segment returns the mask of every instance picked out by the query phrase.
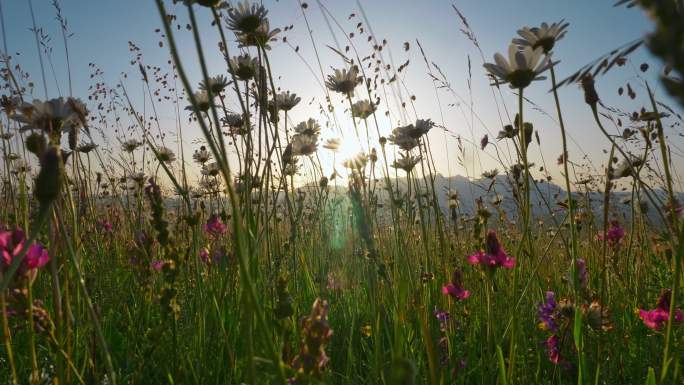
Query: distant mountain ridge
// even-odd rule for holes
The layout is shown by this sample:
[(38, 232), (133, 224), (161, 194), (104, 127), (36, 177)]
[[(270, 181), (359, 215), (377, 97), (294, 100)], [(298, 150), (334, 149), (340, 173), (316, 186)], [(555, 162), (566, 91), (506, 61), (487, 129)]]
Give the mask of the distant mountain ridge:
[[(483, 178), (472, 180), (460, 175), (448, 177), (438, 174), (434, 181), (439, 205), (445, 215), (450, 212), (448, 204), (448, 192), (457, 192), (459, 199), (459, 209), (462, 214), (471, 215), (476, 212), (476, 200), (481, 198), (486, 207), (493, 209), (495, 200), (500, 200), (499, 207), (510, 218), (514, 218), (517, 214), (517, 206), (512, 187), (507, 176), (498, 174), (494, 179)], [(548, 218), (551, 212), (561, 216), (566, 212), (563, 203), (567, 201), (567, 193), (562, 187), (547, 181), (531, 183), (531, 198), (533, 215), (539, 219)], [(612, 191), (611, 196), (609, 217), (626, 220), (631, 217), (632, 205), (639, 202), (631, 202), (631, 191)], [(592, 191), (588, 192), (573, 192), (573, 197), (580, 207), (590, 207), (597, 221), (603, 217), (603, 206), (604, 196), (603, 192)], [(661, 219), (650, 202), (646, 201), (647, 208), (647, 216), (649, 220), (659, 223)], [(406, 192), (406, 178), (390, 179), (394, 189), (398, 185), (402, 192)], [(662, 202), (666, 201), (666, 193), (661, 190), (656, 190), (656, 194)], [(385, 184), (384, 180), (377, 180), (377, 191), (384, 191)], [(417, 182), (423, 192), (425, 189), (425, 182), (421, 177)], [(388, 193), (381, 192), (380, 196), (381, 200), (385, 201), (389, 199)], [(346, 188), (338, 185), (338, 193), (346, 193)], [(682, 198), (684, 194), (679, 193), (677, 197)]]

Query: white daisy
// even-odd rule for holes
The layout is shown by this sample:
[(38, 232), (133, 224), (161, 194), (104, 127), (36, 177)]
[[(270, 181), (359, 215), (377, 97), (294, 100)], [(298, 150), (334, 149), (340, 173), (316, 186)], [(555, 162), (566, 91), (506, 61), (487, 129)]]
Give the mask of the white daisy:
[(311, 118), (306, 121), (300, 122), (298, 125), (294, 127), (294, 131), (298, 134), (303, 135), (313, 136), (317, 136), (320, 134), (321, 128), (315, 119)]
[(140, 184), (144, 183), (146, 177), (144, 173), (142, 172), (137, 172), (139, 173), (135, 173), (129, 176), (130, 179), (138, 184)]
[[(213, 106), (213, 101), (209, 99), (209, 94), (205, 91), (200, 90), (194, 93), (194, 98), (196, 103), (197, 109), (201, 112), (206, 112)], [(186, 107), (186, 110), (194, 111), (193, 106), (191, 105)]]
[(280, 93), (276, 95), (275, 100), (278, 109), (284, 111), (288, 111), (295, 107), (302, 99), (295, 94), (288, 91), (286, 92)]
[(300, 166), (296, 157), (294, 159), (286, 164), (283, 170), (283, 175), (288, 176), (294, 176), (298, 171), (299, 173)]
[(196, 150), (193, 154), (193, 159), (198, 163), (203, 165), (211, 159), (212, 157), (211, 153), (207, 150), (205, 146), (201, 146), (199, 150)]
[(547, 56), (542, 59), (544, 53), (543, 48), (539, 47), (535, 49), (529, 46), (519, 47), (515, 44), (510, 44), (508, 52), (509, 58), (508, 62), (501, 53), (497, 53), (493, 56), (496, 63), (485, 63), (484, 66), (488, 72), (496, 78), (501, 83), (509, 83), (511, 88), (521, 89), (527, 87), (532, 81), (546, 79), (539, 75), (549, 68), (552, 64)]
[(309, 135), (297, 134), (292, 137), (291, 144), (287, 146), (291, 148), (291, 154), (295, 156), (306, 156), (311, 155), (316, 152), (317, 148), (317, 143), (318, 139), (317, 135)]
[(176, 160), (176, 156), (172, 150), (166, 147), (159, 147), (157, 150), (158, 158), (160, 161), (166, 163), (170, 163)]
[(229, 127), (231, 135), (246, 135), (249, 131), (249, 127), (247, 126), (247, 122), (243, 114), (232, 113), (234, 114), (229, 114), (222, 118), (222, 123)]
[(22, 159), (18, 159), (14, 164), (12, 171), (15, 175), (29, 173), (31, 170), (31, 165), (27, 162)]
[(610, 180), (619, 179), (625, 177), (632, 176), (634, 171), (638, 168), (643, 164), (642, 160), (636, 157), (631, 157), (633, 158), (629, 160), (625, 159), (619, 164), (617, 168), (613, 169), (611, 166), (608, 176)]
[(256, 58), (252, 58), (247, 54), (243, 54), (245, 55), (235, 56), (229, 60), (229, 71), (235, 75), (238, 80), (247, 81), (255, 77), (259, 67), (258, 62)]
[(514, 38), (513, 43), (524, 47), (528, 46), (534, 49), (541, 47), (546, 54), (550, 53), (556, 42), (564, 37), (566, 33), (566, 29), (570, 24), (561, 19), (559, 22), (553, 23), (550, 25), (544, 22), (540, 27), (525, 27), (517, 31), (521, 38)]
[(359, 74), (359, 70), (356, 66), (352, 66), (349, 70), (345, 69), (335, 69), (333, 75), (329, 75), (325, 85), (331, 90), (346, 95), (353, 95), (353, 92), (356, 86), (362, 82), (362, 78)]
[(326, 140), (322, 147), (331, 151), (336, 152), (339, 148), (341, 143), (340, 139), (339, 139), (334, 138)]
[(79, 145), (76, 149), (76, 151), (86, 154), (94, 150), (98, 147), (98, 145), (94, 143), (86, 143)]
[(208, 78), (208, 84), (202, 81), (199, 86), (200, 90), (206, 91), (211, 90), (212, 95), (217, 95), (224, 91), (228, 87), (229, 83), (228, 79), (222, 75), (216, 75), (218, 76)]
[(368, 100), (362, 100), (354, 103), (351, 107), (352, 116), (362, 119), (366, 119), (376, 111), (376, 106)]
[(130, 139), (122, 143), (122, 149), (126, 152), (131, 153), (136, 150), (136, 149), (142, 145), (142, 142), (138, 141), (134, 139)]
[(277, 40), (276, 35), (282, 31), (278, 28), (271, 30), (269, 21), (268, 19), (264, 19), (256, 30), (249, 32), (244, 32), (236, 33), (237, 40), (241, 48), (252, 46), (261, 47), (270, 51), (270, 47), (269, 43)]
[(408, 173), (422, 160), (422, 156), (402, 155), (401, 158), (395, 160), (391, 167), (401, 169)]
[(362, 152), (351, 158), (344, 161), (343, 164), (344, 167), (352, 170), (356, 170), (360, 171), (364, 169), (368, 162), (368, 156)]
[(203, 165), (202, 169), (201, 170), (202, 175), (214, 177), (218, 175), (219, 175), (220, 170), (219, 166), (217, 162), (213, 162), (208, 164)]
[(81, 122), (77, 113), (73, 108), (73, 104), (61, 97), (44, 102), (36, 99), (31, 105), (24, 108), (18, 113), (16, 113), (11, 117), (22, 125), (22, 130), (41, 130), (49, 133), (60, 134), (63, 132), (67, 132), (79, 126)]
[(405, 126), (401, 126), (394, 129), (388, 139), (392, 143), (405, 151), (409, 151), (413, 149), (419, 145), (418, 140), (411, 135), (411, 133), (414, 129), (414, 125), (409, 125)]
[(229, 27), (231, 29), (237, 33), (251, 33), (261, 26), (267, 15), (268, 11), (263, 5), (250, 3), (250, 1), (246, 0), (242, 3), (238, 2), (236, 6), (231, 7), (228, 11), (228, 16), (226, 20)]

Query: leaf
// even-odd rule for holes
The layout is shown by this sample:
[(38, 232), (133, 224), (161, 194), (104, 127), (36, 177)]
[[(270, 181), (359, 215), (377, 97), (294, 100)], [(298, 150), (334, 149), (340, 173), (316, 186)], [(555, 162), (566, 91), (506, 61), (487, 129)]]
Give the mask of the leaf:
[(628, 8), (631, 8), (637, 5), (637, 0), (620, 0), (613, 4), (614, 7), (618, 7), (624, 5)]
[(646, 385), (656, 385), (656, 381), (655, 372), (653, 368), (651, 367), (649, 367), (646, 381)]
[(350, 64), (353, 62), (347, 56), (338, 50), (328, 45), (325, 46), (327, 47), (337, 54), (342, 57), (342, 58), (346, 63)]
[(503, 385), (507, 385), (506, 371), (505, 364), (501, 347), (498, 344), (496, 347), (497, 358), (498, 362), (499, 374), (500, 383)]
[(584, 357), (582, 335), (582, 311), (578, 306), (575, 311), (574, 320), (573, 335), (576, 348), (578, 352), (579, 357), (578, 384), (583, 384), (584, 373), (585, 369), (584, 364)]

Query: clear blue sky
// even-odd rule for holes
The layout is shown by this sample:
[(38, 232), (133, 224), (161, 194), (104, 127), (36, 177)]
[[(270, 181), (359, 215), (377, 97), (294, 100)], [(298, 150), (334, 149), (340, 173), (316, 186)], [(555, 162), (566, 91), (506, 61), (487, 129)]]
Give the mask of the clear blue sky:
[[(568, 34), (556, 47), (556, 57), (560, 62), (557, 72), (561, 79), (608, 51), (645, 34), (651, 27), (650, 22), (639, 9), (613, 8), (613, 0), (526, 0), (522, 1), (464, 0), (360, 0), (377, 39), (386, 38), (396, 67), (410, 58), (411, 63), (402, 76), (408, 93), (416, 96), (415, 106), (419, 117), (432, 119), (467, 140), (478, 141), (488, 130), (496, 135), (501, 126), (478, 52), (459, 30), (463, 26), (452, 8), (453, 3), (463, 12), (476, 34), (488, 62), (495, 52), (505, 52), (517, 29), (563, 18), (570, 23)], [(113, 87), (126, 73), (125, 81), (138, 107), (142, 104), (138, 69), (130, 64), (132, 56), (128, 49), (128, 40), (141, 47), (145, 63), (168, 69), (169, 56), (166, 46), (159, 48), (159, 35), (154, 32), (161, 25), (153, 0), (60, 0), (63, 11), (73, 35), (69, 42), (76, 95), (85, 98), (91, 84), (89, 63), (95, 63), (103, 70), (106, 81)], [(295, 26), (285, 34), (292, 47), (297, 46), (304, 61), (314, 68), (314, 75), (289, 46), (280, 42), (275, 44), (271, 55), (278, 86), (302, 96), (302, 102), (290, 115), (294, 123), (310, 117), (320, 118), (317, 105), (323, 98), (318, 67), (297, 0), (262, 1), (268, 9), (272, 27)], [(562, 87), (560, 95), (568, 128), (573, 141), (570, 145), (571, 159), (581, 164), (585, 152), (597, 167), (605, 163), (607, 140), (600, 135), (577, 86)], [(27, 1), (4, 1), (3, 6), (9, 51), (22, 66), (30, 72), (36, 85), (34, 96), (43, 98), (35, 43), (30, 29), (31, 17)], [(603, 103), (629, 111), (640, 108), (646, 101), (642, 88), (638, 83), (636, 68), (626, 66), (613, 71), (597, 82)], [(465, 169), (456, 162), (456, 140), (435, 130), (430, 135), (439, 171), (443, 173), (478, 175), (482, 170), (497, 167), (490, 159), (494, 152), (491, 147), (488, 155), (468, 150)], [(475, 121), (471, 132), (469, 111), (464, 115), (455, 104), (454, 96), (440, 90), (441, 113), (435, 92), (415, 42), (417, 38), (421, 42), (429, 59), (441, 67), (455, 91), (469, 100), (467, 85), (467, 55), (472, 59), (474, 107), (486, 125)], [(561, 151), (558, 128), (554, 120), (528, 106), (525, 119), (534, 122), (542, 141), (542, 149), (535, 145), (531, 150), (534, 158), (539, 165), (542, 153), (552, 175), (556, 178), (560, 176), (556, 160)], [(37, 24), (52, 36), (53, 60), (63, 95), (67, 89), (61, 37), (50, 0), (33, 0)], [(325, 72), (342, 65), (340, 58), (325, 46), (336, 44), (316, 1), (309, 1), (307, 13)], [(355, 0), (321, 0), (348, 33), (354, 31), (360, 13)], [(203, 37), (212, 73), (225, 73), (225, 65), (216, 49), (218, 40), (205, 11), (198, 15), (204, 23)], [(540, 82), (529, 89), (526, 95), (555, 118), (554, 106), (548, 82)], [(200, 79), (195, 53), (188, 31), (180, 31), (178, 38), (192, 78)], [(662, 66), (643, 50), (632, 56), (635, 66), (647, 60), (652, 66), (646, 77), (660, 88), (655, 76)], [(390, 118), (381, 118), (381, 135), (388, 135), (392, 127), (404, 122), (396, 110)], [(635, 101), (617, 95), (617, 88), (629, 81), (640, 96)], [(158, 105), (160, 119), (173, 130), (173, 108), (169, 105)], [(344, 118), (342, 100), (334, 98), (341, 129), (352, 132), (351, 120)], [(172, 5), (169, 0), (166, 6), (184, 22), (187, 13), (182, 5)], [(364, 57), (371, 52), (364, 36), (353, 39)], [(503, 94), (509, 111), (517, 109), (514, 95), (506, 88)], [(189, 125), (185, 142), (190, 144), (198, 134), (198, 128)], [(49, 97), (57, 97), (57, 89), (48, 68)], [(335, 37), (343, 47), (346, 43), (344, 35), (333, 25)], [(672, 159), (681, 171), (683, 152)], [(668, 132), (674, 144), (680, 145), (676, 132)], [(338, 132), (324, 130), (324, 137), (341, 136)], [(405, 53), (402, 46), (405, 41), (411, 42), (411, 50)], [(189, 154), (195, 146), (189, 145), (186, 150)], [(357, 14), (357, 18), (347, 19), (351, 13)]]

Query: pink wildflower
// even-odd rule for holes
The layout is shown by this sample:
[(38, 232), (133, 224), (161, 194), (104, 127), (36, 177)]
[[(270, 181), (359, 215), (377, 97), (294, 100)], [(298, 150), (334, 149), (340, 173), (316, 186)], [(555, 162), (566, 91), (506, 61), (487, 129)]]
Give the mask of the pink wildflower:
[(560, 356), (559, 341), (557, 336), (553, 333), (546, 341), (546, 346), (549, 359), (553, 364), (558, 364), (560, 360)]
[(471, 264), (479, 264), (490, 267), (492, 269), (500, 267), (510, 269), (515, 266), (515, 258), (506, 254), (497, 237), (496, 232), (490, 230), (487, 234), (486, 238), (485, 251), (480, 250), (468, 257), (468, 262)]
[(451, 281), (441, 288), (444, 295), (448, 295), (455, 299), (460, 300), (467, 299), (470, 295), (470, 291), (464, 289), (461, 275), (457, 268), (452, 274)]
[[(26, 239), (24, 231), (20, 229), (12, 231), (0, 231), (0, 271), (5, 272), (8, 270), (15, 258), (18, 257), (25, 245)], [(34, 275), (37, 269), (46, 265), (49, 260), (49, 254), (40, 243), (33, 243), (28, 248), (18, 268), (17, 273), (20, 276), (30, 277)]]
[(620, 225), (618, 221), (612, 220), (610, 226), (606, 232), (605, 235), (601, 233), (597, 234), (596, 239), (599, 241), (607, 241), (608, 245), (614, 248), (619, 247), (622, 241), (625, 236), (625, 232), (624, 228)]
[[(655, 309), (649, 310), (639, 309), (639, 316), (647, 327), (656, 330), (660, 330), (663, 325), (667, 323), (669, 319), (669, 315), (671, 296), (671, 290), (664, 290), (659, 299)], [(681, 309), (675, 309), (674, 314), (674, 322), (680, 322), (684, 321), (684, 314)]]
[(206, 264), (208, 264), (210, 260), (210, 256), (209, 252), (206, 248), (202, 248), (199, 253), (199, 256), (202, 262)]
[(227, 230), (226, 226), (221, 220), (219, 216), (214, 214), (209, 218), (207, 222), (204, 226), (204, 230), (209, 234), (217, 237), (224, 234)]
[(99, 226), (103, 232), (108, 233), (112, 232), (113, 230), (113, 226), (110, 222), (105, 219), (102, 220), (98, 222)]
[(154, 260), (156, 261), (152, 261), (151, 265), (152, 269), (158, 272), (162, 271), (163, 268), (165, 264), (165, 261), (163, 260)]

